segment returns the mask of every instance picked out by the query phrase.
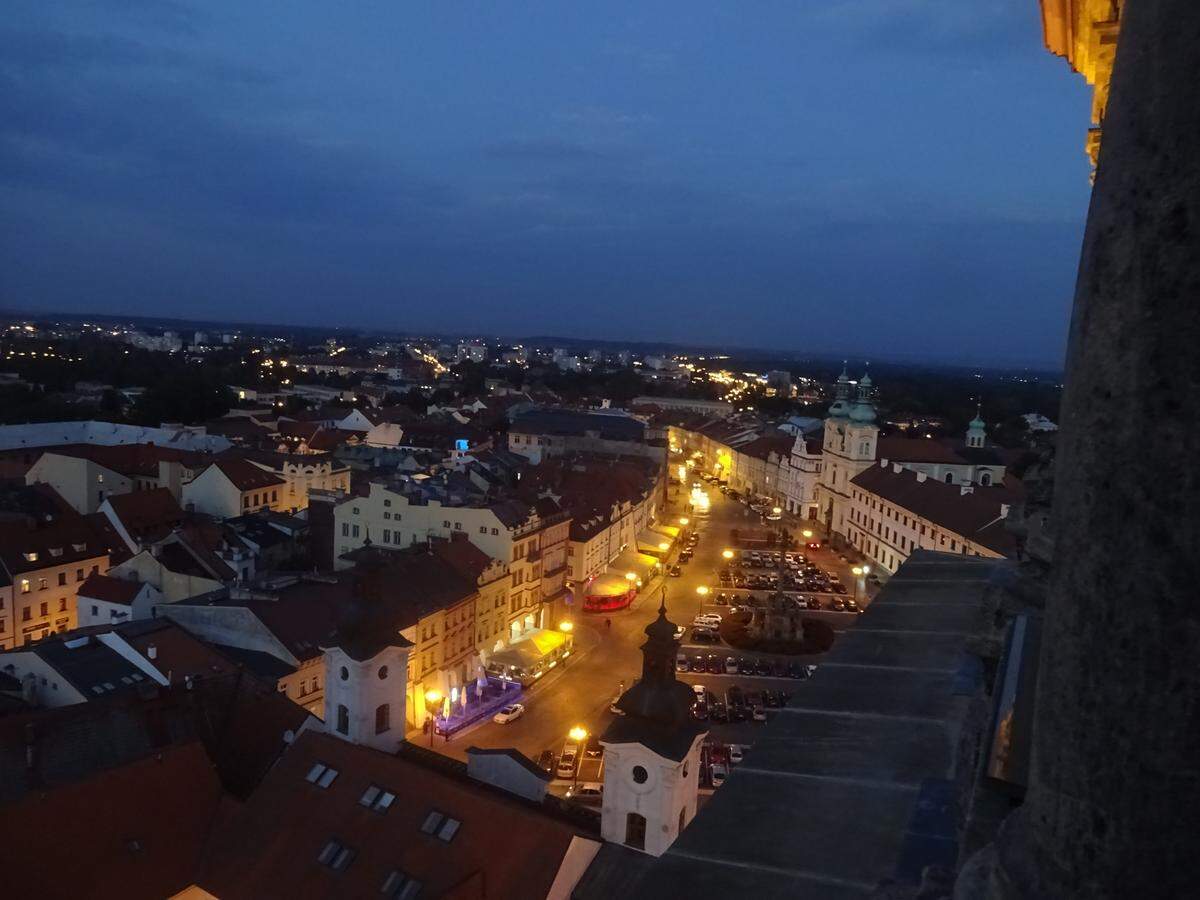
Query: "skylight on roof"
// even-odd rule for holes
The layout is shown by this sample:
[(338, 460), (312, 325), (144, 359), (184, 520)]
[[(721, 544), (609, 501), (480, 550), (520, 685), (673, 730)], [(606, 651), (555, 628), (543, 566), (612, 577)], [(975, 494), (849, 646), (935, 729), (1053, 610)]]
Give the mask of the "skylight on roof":
[(350, 864), (356, 856), (356, 851), (342, 844), (337, 839), (331, 839), (324, 846), (318, 856), (318, 862), (336, 871), (344, 871)]
[(306, 776), (306, 781), (317, 785), (322, 788), (328, 788), (336, 778), (338, 774), (338, 770), (329, 767), (322, 763), (315, 763)]
[(427, 816), (420, 828), (421, 832), (430, 835), (435, 835), (444, 842), (450, 842), (461, 826), (461, 822), (433, 809)]
[(380, 889), (381, 894), (401, 900), (410, 900), (418, 895), (422, 883), (396, 868), (387, 875)]
[(384, 789), (372, 784), (366, 790), (360, 799), (358, 804), (378, 812), (384, 812), (391, 806), (395, 799), (395, 795)]

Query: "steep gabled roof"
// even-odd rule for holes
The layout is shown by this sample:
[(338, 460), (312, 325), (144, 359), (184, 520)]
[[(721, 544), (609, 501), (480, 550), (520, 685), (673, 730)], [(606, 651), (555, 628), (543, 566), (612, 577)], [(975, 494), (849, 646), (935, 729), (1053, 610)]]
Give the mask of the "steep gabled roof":
[(151, 490), (133, 492), (111, 496), (106, 500), (114, 514), (129, 535), (136, 541), (153, 541), (162, 539), (183, 522), (185, 514), (174, 496), (167, 488), (156, 488)]
[[(490, 900), (515, 900), (547, 896), (576, 837), (596, 838), (535, 804), (423, 764), (409, 755), (392, 755), (315, 732), (306, 732), (281, 759), (227, 830), (214, 836), (213, 851), (197, 883), (223, 900), (272, 896), (377, 897), (390, 872), (399, 871), (420, 884), (420, 897), (486, 897)], [(353, 859), (338, 873), (317, 861), (322, 848), (332, 839), (353, 850)], [(371, 788), (383, 789), (395, 797), (384, 811), (374, 811), (361, 802)], [(311, 784), (307, 776), (318, 764), (337, 773), (326, 788)]]
[(286, 482), (277, 476), (243, 459), (223, 459), (212, 464), (236, 487), (242, 492), (282, 486)]
[(142, 588), (142, 583), (135, 581), (112, 577), (92, 572), (79, 587), (78, 597), (125, 605), (130, 605)]

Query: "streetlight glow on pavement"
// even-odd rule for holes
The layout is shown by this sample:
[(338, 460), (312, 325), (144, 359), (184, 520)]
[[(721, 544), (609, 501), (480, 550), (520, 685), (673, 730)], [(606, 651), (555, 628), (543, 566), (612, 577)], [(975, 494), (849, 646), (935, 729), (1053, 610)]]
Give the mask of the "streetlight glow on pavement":
[(730, 549), (725, 549), (722, 553), (723, 558), (727, 559), (732, 559), (734, 555), (734, 551)]

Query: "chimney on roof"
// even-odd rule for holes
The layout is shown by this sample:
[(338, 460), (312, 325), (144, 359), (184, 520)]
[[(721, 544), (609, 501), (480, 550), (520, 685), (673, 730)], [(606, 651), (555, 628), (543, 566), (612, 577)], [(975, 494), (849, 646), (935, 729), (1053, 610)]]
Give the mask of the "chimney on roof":
[(972, 493), (974, 489), (974, 485), (969, 483), (960, 485), (960, 496), (965, 495)]
[(155, 644), (150, 644), (147, 650), (147, 658), (152, 661), (157, 659), (157, 648)]
[(903, 470), (903, 466), (899, 463), (893, 463), (892, 466), (894, 474), (900, 474)]
[(922, 483), (926, 481), (928, 476), (926, 472), (917, 471), (917, 482)]
[(1002, 503), (1000, 506), (1000, 518), (1007, 518), (1009, 514), (1011, 508), (1010, 504)]
[(884, 468), (888, 467), (889, 461), (887, 458), (882, 458), (880, 461), (880, 466)]

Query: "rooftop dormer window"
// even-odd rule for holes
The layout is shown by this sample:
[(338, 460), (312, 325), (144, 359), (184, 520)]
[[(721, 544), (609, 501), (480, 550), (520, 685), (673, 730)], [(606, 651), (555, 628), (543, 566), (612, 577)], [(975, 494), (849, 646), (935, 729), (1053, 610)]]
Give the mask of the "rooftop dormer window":
[(36, 562), (38, 559), (38, 553), (35, 551), (28, 551), (23, 554), (24, 559), (28, 562)]

